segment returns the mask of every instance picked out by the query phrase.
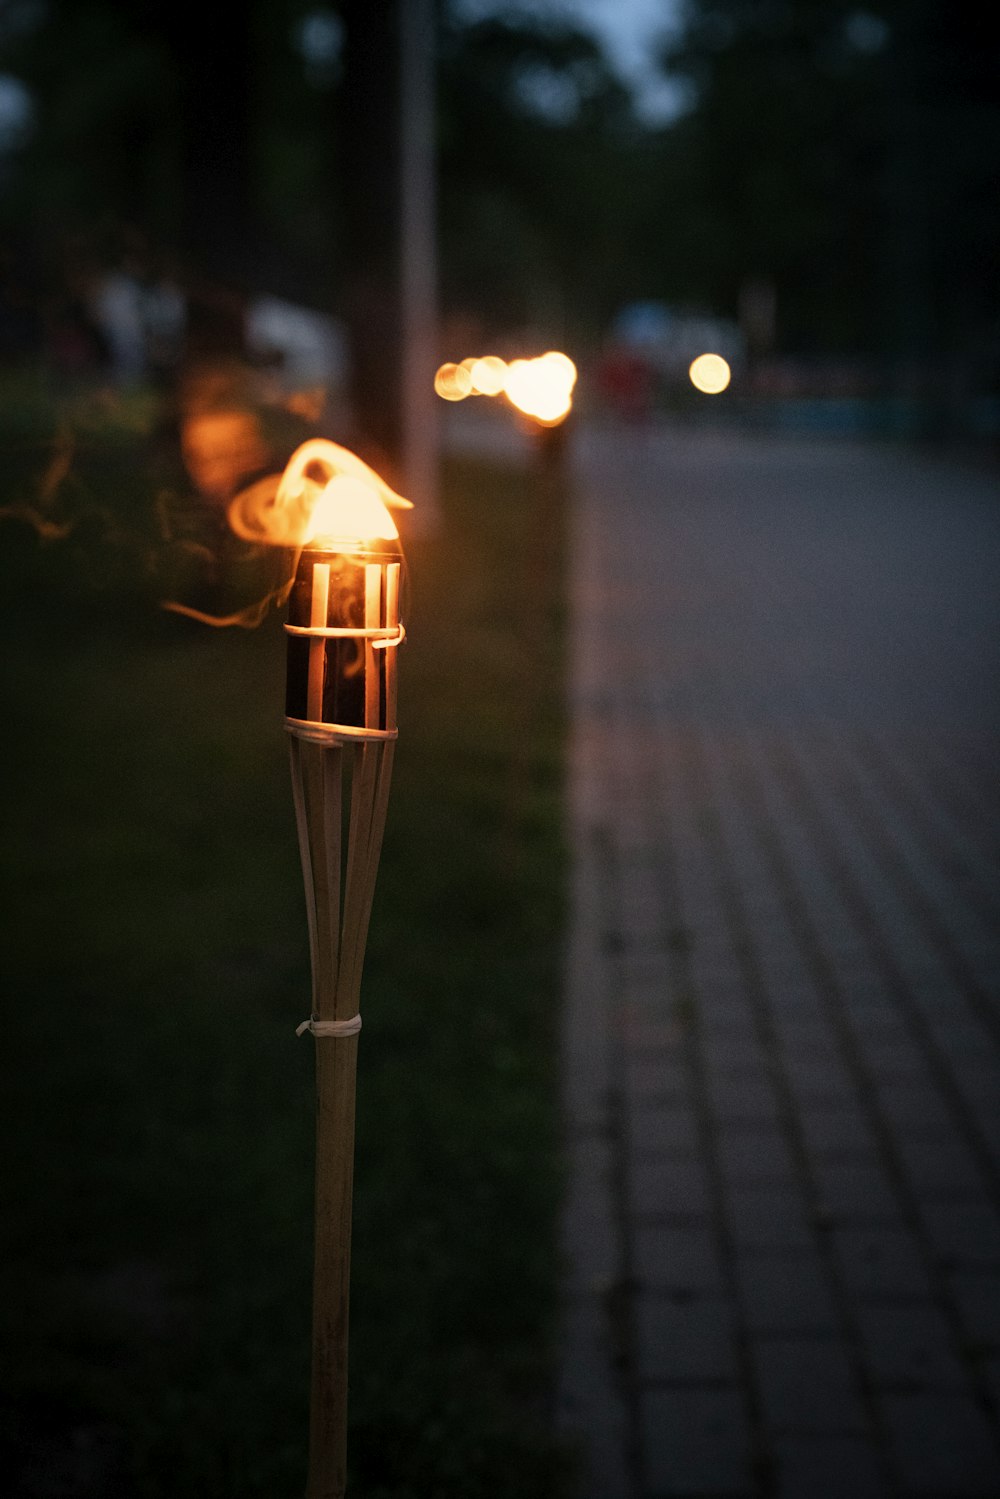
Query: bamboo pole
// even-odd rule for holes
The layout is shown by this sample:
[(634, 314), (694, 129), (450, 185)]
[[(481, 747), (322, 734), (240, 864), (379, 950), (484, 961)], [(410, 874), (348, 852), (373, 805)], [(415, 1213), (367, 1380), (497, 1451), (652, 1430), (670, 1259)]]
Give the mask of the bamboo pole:
[(317, 1100), (313, 1319), (309, 1457), (307, 1499), (344, 1499), (347, 1483), (348, 1342), (356, 1084), (358, 1035), (318, 1039), (316, 1057)]
[[(313, 974), (313, 1019), (346, 1022), (358, 1015), (364, 951), (386, 816), (393, 747), (391, 741), (363, 740), (355, 746), (317, 743), (291, 735), (292, 782), (308, 912)], [(307, 1499), (343, 1499), (346, 1489), (349, 1299), (358, 1035), (317, 1036), (316, 1074), (317, 1094), (312, 1377)], [(343, 846), (343, 780), (346, 764), (350, 769), (350, 804), (346, 850)]]

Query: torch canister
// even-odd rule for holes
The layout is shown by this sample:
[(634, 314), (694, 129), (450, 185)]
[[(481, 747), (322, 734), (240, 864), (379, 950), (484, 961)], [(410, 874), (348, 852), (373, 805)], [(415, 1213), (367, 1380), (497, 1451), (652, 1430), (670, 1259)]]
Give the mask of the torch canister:
[(288, 603), (287, 640), (286, 725), (293, 734), (330, 743), (359, 739), (396, 739), (397, 648), (403, 637), (399, 611), (404, 558), (397, 542), (379, 540), (375, 545), (340, 552), (312, 546), (302, 551)]

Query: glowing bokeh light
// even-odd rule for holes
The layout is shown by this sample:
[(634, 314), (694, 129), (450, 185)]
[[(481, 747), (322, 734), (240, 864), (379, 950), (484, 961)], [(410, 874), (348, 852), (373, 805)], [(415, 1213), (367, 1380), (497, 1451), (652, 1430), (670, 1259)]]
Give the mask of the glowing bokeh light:
[(697, 357), (689, 366), (689, 378), (696, 389), (705, 394), (719, 394), (729, 386), (731, 378), (731, 368), (722, 356), (712, 353), (706, 353)]
[(269, 454), (256, 417), (251, 411), (233, 409), (198, 413), (185, 418), (182, 431), (182, 456), (186, 469), (200, 492), (212, 501), (219, 502), (227, 500), (234, 494), (241, 480), (266, 466)]
[(503, 392), (507, 371), (506, 361), (496, 355), (489, 355), (473, 360), (470, 371), (473, 390), (477, 393), (489, 396), (495, 396)]
[(576, 378), (576, 367), (567, 356), (552, 351), (536, 359), (513, 361), (508, 367), (504, 390), (509, 401), (518, 409), (542, 425), (553, 426), (565, 419), (572, 406), (572, 391)]
[(564, 353), (557, 351), (550, 351), (541, 357), (547, 367), (561, 376), (568, 384), (569, 389), (574, 388), (577, 378), (577, 369), (573, 361)]
[(543, 426), (553, 426), (565, 419), (572, 405), (572, 391), (577, 378), (577, 368), (568, 356), (558, 351), (550, 351), (536, 358), (512, 360), (509, 364), (497, 355), (468, 357), (459, 364), (445, 363), (436, 372), (434, 389), (445, 400), (460, 401), (470, 394), (492, 396), (504, 394), (513, 406)]
[(457, 365), (452, 362), (446, 362), (440, 366), (435, 375), (434, 388), (440, 398), (451, 401), (461, 401), (472, 393), (472, 379), (470, 371), (465, 365)]

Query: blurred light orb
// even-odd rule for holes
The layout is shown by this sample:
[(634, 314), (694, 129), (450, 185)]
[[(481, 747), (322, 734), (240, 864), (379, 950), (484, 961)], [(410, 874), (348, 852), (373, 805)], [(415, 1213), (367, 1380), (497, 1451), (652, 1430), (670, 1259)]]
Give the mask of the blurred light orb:
[(470, 371), (473, 391), (479, 394), (490, 396), (498, 395), (503, 391), (507, 373), (507, 362), (495, 355), (488, 355), (475, 359), (472, 363)]
[(574, 387), (577, 379), (577, 368), (573, 361), (564, 353), (557, 351), (549, 351), (541, 358), (553, 373), (551, 378), (564, 380), (569, 390)]
[(518, 409), (542, 425), (551, 426), (559, 424), (569, 413), (572, 403), (572, 390), (576, 377), (576, 367), (566, 356), (552, 352), (538, 358), (515, 360), (508, 366), (504, 390), (509, 401)]
[(438, 396), (449, 401), (461, 401), (472, 393), (472, 378), (470, 370), (465, 363), (458, 365), (452, 362), (446, 362), (440, 366), (435, 375), (434, 388)]
[(182, 455), (185, 466), (194, 483), (204, 497), (220, 503), (229, 499), (247, 476), (266, 467), (269, 455), (256, 414), (249, 410), (233, 409), (195, 413), (184, 419), (182, 431)]
[(731, 379), (731, 369), (728, 363), (722, 356), (712, 353), (705, 353), (694, 359), (689, 368), (689, 378), (696, 389), (705, 394), (719, 394), (729, 386)]

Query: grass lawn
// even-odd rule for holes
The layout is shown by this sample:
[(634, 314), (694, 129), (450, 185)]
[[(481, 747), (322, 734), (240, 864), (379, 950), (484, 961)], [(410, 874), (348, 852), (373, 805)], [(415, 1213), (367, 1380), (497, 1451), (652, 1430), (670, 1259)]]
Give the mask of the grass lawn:
[[(276, 614), (255, 631), (213, 630), (159, 609), (162, 588), (141, 431), (96, 422), (75, 437), (57, 505), (84, 515), (68, 539), (44, 544), (18, 519), (0, 527), (7, 743), (3, 834), (4, 1024), (2, 1116), (8, 1134), (1, 1331), (5, 1395), (0, 1462), (5, 1491), (28, 1499), (295, 1496), (304, 1488), (311, 1297), (313, 1042), (293, 1033), (310, 1008), (308, 946), (283, 726), (284, 636)], [(359, 1499), (557, 1499), (567, 1467), (553, 1437), (550, 1409), (560, 1191), (556, 1059), (563, 893), (563, 499), (535, 476), (454, 460), (446, 468), (441, 532), (410, 544), (409, 639), (401, 654), (400, 743), (362, 993), (351, 1344), (351, 1493)], [(5, 501), (29, 498), (53, 444), (24, 423), (5, 432)]]

